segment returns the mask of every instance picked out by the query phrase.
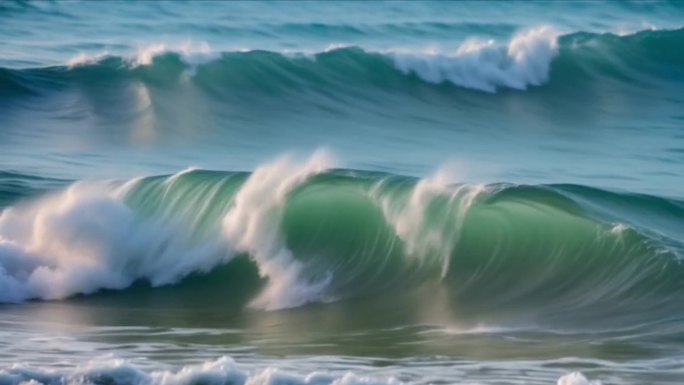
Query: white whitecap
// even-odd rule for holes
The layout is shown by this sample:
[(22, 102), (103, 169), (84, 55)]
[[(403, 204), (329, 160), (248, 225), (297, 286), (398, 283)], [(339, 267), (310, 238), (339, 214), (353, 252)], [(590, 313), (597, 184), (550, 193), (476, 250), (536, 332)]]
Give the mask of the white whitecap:
[(261, 166), (253, 172), (234, 197), (234, 203), (224, 218), (223, 223), (224, 233), (231, 244), (238, 250), (248, 252), (258, 265), (260, 274), (268, 279), (267, 288), (252, 302), (252, 306), (269, 310), (299, 306), (309, 302), (324, 300), (323, 290), (329, 282), (330, 276), (314, 282), (309, 282), (301, 278), (302, 264), (296, 260), (285, 244), (279, 231), (279, 225), (285, 200), (289, 192), (312, 176), (328, 169), (332, 163), (330, 155), (324, 151), (317, 151), (308, 160), (301, 162), (289, 156), (282, 157), (273, 162)]
[(483, 40), (474, 38), (465, 40), (454, 53), (441, 53), (436, 51), (415, 53), (402, 52), (390, 53), (396, 67), (405, 74), (415, 74), (423, 80), (432, 83), (448, 82), (460, 86), (494, 93), (498, 88), (510, 88), (524, 90), (531, 86), (541, 85), (548, 80), (552, 60), (558, 53), (557, 39), (560, 32), (549, 26), (542, 26), (517, 33), (507, 43), (503, 44), (492, 39)]
[(102, 289), (123, 289), (139, 279), (145, 279), (155, 286), (174, 283), (193, 272), (207, 271), (233, 257), (221, 242), (193, 243), (183, 229), (173, 224), (150, 220), (143, 221), (120, 199), (121, 193), (106, 183), (78, 182), (63, 190), (35, 200), (4, 209), (0, 214), (0, 302), (19, 302), (29, 299), (51, 300), (64, 298), (77, 294), (87, 294)]
[(557, 382), (557, 385), (601, 385), (601, 381), (591, 381), (586, 378), (582, 373), (578, 372), (573, 372), (560, 377)]

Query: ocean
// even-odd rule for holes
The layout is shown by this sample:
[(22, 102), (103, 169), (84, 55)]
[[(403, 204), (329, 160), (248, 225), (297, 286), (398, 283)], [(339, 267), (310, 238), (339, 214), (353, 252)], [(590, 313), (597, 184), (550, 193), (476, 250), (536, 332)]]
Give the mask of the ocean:
[(0, 385), (326, 385), (683, 384), (684, 378), (684, 1), (433, 2), (9, 1), (0, 2)]

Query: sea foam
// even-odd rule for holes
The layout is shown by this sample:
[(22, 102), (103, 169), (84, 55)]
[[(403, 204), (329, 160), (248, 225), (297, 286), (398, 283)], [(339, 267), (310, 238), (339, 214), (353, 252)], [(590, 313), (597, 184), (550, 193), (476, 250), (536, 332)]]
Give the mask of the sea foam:
[[(457, 184), (456, 169), (445, 167), (436, 171), (433, 175), (418, 181), (413, 188), (406, 203), (399, 205), (388, 196), (379, 193), (380, 183), (371, 193), (371, 197), (378, 202), (388, 223), (392, 226), (398, 237), (403, 241), (408, 255), (417, 259), (421, 263), (426, 263), (425, 259), (429, 255), (438, 257), (442, 266), (442, 277), (444, 278), (448, 272), (452, 253), (454, 248), (458, 243), (466, 214), (478, 195), (486, 190), (484, 185)], [(458, 204), (448, 204), (446, 211), (441, 210), (441, 215), (428, 215), (434, 211), (433, 206), (441, 201), (458, 202)]]
[(494, 93), (499, 88), (511, 88), (523, 90), (530, 86), (539, 85), (548, 80), (551, 62), (558, 52), (557, 39), (560, 33), (548, 25), (523, 31), (515, 35), (505, 45), (493, 40), (469, 39), (464, 41), (454, 53), (427, 52), (421, 53), (389, 53), (398, 69), (404, 73), (416, 75), (425, 81), (433, 83), (447, 82), (460, 86)]
[[(83, 384), (140, 385), (400, 385), (409, 384), (391, 376), (377, 376), (358, 374), (353, 372), (339, 373), (328, 372), (324, 369), (306, 374), (295, 374), (273, 367), (250, 371), (240, 368), (233, 359), (224, 356), (214, 360), (209, 360), (198, 364), (185, 366), (176, 371), (168, 370), (144, 371), (131, 363), (120, 359), (95, 360), (72, 369), (59, 371), (34, 369), (21, 365), (15, 365), (8, 369), (0, 370), (0, 383), (10, 385), (79, 385)], [(557, 380), (556, 385), (601, 385), (601, 381), (589, 381), (582, 373), (573, 372), (562, 376)], [(452, 384), (473, 384), (465, 378), (454, 378)]]
[(252, 304), (259, 308), (272, 309), (299, 306), (305, 303), (323, 299), (322, 292), (329, 280), (329, 276), (317, 282), (304, 282), (299, 275), (303, 265), (294, 259), (291, 251), (285, 246), (278, 229), (282, 209), (288, 193), (311, 176), (326, 170), (332, 165), (330, 155), (324, 151), (317, 151), (306, 162), (301, 163), (288, 156), (280, 158), (276, 161), (257, 168), (241, 188), (234, 200), (234, 204), (223, 220), (223, 227), (229, 241), (239, 250), (249, 252), (252, 258), (258, 263), (260, 274), (269, 279), (268, 286)]
[(0, 214), (0, 302), (19, 302), (29, 299), (61, 299), (77, 294), (87, 294), (102, 289), (123, 289), (138, 279), (147, 279), (154, 287), (176, 282), (192, 272), (207, 271), (232, 256), (223, 250), (219, 242), (198, 244), (190, 242), (184, 231), (170, 223), (139, 220), (131, 209), (103, 184), (78, 182), (64, 190), (36, 200), (5, 209)]
[[(123, 289), (140, 279), (148, 280), (153, 286), (173, 284), (192, 273), (203, 273), (229, 261), (238, 253), (247, 252), (256, 263), (262, 276), (268, 279), (268, 285), (252, 304), (256, 308), (271, 309), (299, 306), (308, 302), (324, 300), (323, 290), (331, 277), (311, 282), (300, 277), (302, 266), (284, 244), (279, 228), (281, 212), (288, 193), (311, 176), (326, 170), (332, 164), (330, 154), (320, 150), (307, 159), (300, 160), (287, 156), (279, 158), (256, 169), (226, 205), (226, 214), (222, 221), (222, 235), (199, 242), (191, 237), (192, 229), (168, 216), (142, 219), (125, 202), (126, 195), (143, 179), (137, 178), (121, 185), (104, 182), (77, 182), (65, 189), (31, 201), (7, 208), (0, 212), (0, 302), (20, 302), (30, 299), (56, 300), (79, 294), (88, 294), (103, 289)], [(167, 186), (193, 169), (187, 169), (166, 179)]]
[(192, 67), (216, 60), (220, 56), (219, 53), (213, 50), (208, 43), (202, 41), (198, 42), (192, 41), (185, 41), (177, 44), (161, 43), (155, 43), (143, 45), (139, 47), (136, 54), (132, 57), (131, 62), (137, 66), (152, 64), (155, 57), (167, 53), (175, 53), (181, 56), (184, 61)]

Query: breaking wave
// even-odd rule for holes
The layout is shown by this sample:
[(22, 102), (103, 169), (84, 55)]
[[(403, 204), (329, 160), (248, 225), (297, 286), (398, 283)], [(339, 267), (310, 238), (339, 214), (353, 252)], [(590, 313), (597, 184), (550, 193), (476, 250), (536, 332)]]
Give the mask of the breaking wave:
[(382, 51), (365, 50), (361, 47), (338, 45), (321, 52), (308, 53), (249, 50), (226, 52), (215, 52), (205, 43), (185, 42), (177, 45), (159, 44), (144, 47), (131, 57), (112, 56), (106, 51), (75, 56), (66, 66), (18, 69), (0, 68), (0, 96), (15, 97), (24, 94), (40, 95), (86, 84), (102, 87), (100, 92), (111, 92), (112, 83), (119, 81), (141, 81), (149, 85), (171, 87), (188, 80), (211, 96), (235, 93), (289, 93), (313, 92), (319, 94), (354, 93), (358, 88), (413, 93), (419, 83), (454, 86), (488, 92), (504, 89), (522, 90), (550, 83), (580, 85), (608, 79), (630, 83), (658, 80), (681, 82), (684, 78), (681, 69), (684, 57), (678, 49), (684, 40), (684, 29), (670, 30), (646, 30), (627, 35), (601, 34), (578, 32), (564, 35), (549, 25), (521, 31), (504, 42), (491, 39), (467, 39), (451, 51), (440, 49), (401, 49)]
[[(15, 201), (0, 213), (0, 301), (53, 300), (109, 289), (122, 290), (142, 280), (152, 286), (181, 285), (191, 276), (209, 286), (228, 280), (238, 286), (246, 286), (244, 303), (255, 308), (270, 310), (357, 297), (393, 295), (434, 284), (447, 290), (449, 303), (490, 308), (537, 308), (557, 315), (578, 312), (610, 312), (617, 314), (626, 309), (648, 318), (681, 313), (679, 302), (684, 295), (684, 267), (681, 262), (684, 202), (652, 196), (619, 193), (574, 185), (544, 185), (532, 186), (505, 184), (475, 185), (456, 183), (445, 169), (426, 179), (331, 168), (334, 163), (326, 152), (320, 151), (305, 159), (284, 156), (249, 173), (189, 169), (171, 176), (140, 177), (127, 181), (78, 181), (54, 192)], [(245, 270), (244, 260), (254, 268)]]

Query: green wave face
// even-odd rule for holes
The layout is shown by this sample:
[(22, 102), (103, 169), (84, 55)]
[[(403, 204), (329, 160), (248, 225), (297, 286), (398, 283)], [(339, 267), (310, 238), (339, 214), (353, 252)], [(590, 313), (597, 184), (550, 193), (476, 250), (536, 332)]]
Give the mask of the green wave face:
[(0, 252), (5, 303), (33, 299), (56, 299), (108, 289), (121, 289), (162, 300), (169, 294), (192, 303), (216, 303), (238, 311), (245, 306), (270, 310), (323, 302), (386, 298), (432, 303), (455, 317), (501, 317), (505, 314), (533, 314), (536, 319), (557, 321), (587, 319), (607, 321), (617, 317), (628, 324), (682, 316), (678, 304), (684, 294), (684, 270), (681, 265), (682, 242), (677, 236), (684, 214), (682, 202), (649, 196), (630, 195), (572, 185), (531, 186), (502, 184), (484, 185), (451, 184), (439, 174), (427, 179), (345, 170), (326, 171), (311, 160), (306, 167), (294, 166), (284, 159), (250, 173), (189, 170), (170, 176), (149, 177), (122, 182), (78, 182), (36, 201), (21, 201), (5, 209), (0, 217)]
[[(681, 242), (640, 227), (639, 221), (625, 222), (592, 211), (577, 199), (613, 201), (643, 217), (644, 205), (650, 205), (655, 213), (667, 201), (646, 197), (630, 196), (569, 186), (525, 186), (503, 185), (476, 186), (435, 184), (429, 180), (345, 171), (335, 171), (314, 176), (288, 193), (283, 205), (270, 210), (267, 215), (275, 221), (276, 237), (303, 268), (296, 279), (312, 283), (330, 277), (319, 300), (327, 301), (355, 297), (391, 295), (434, 284), (448, 287), (449, 301), (454, 305), (488, 309), (543, 309), (544, 313), (560, 315), (579, 310), (604, 314), (618, 312), (622, 309), (665, 309), (678, 312), (675, 302), (683, 293), (683, 272), (677, 252), (681, 252)], [(125, 202), (136, 212), (148, 218), (183, 218), (184, 229), (194, 234), (197, 242), (223, 237), (222, 220), (235, 204), (233, 199), (248, 175), (194, 171), (180, 176), (145, 179), (137, 183), (125, 196)], [(263, 260), (253, 259), (257, 267)]]

